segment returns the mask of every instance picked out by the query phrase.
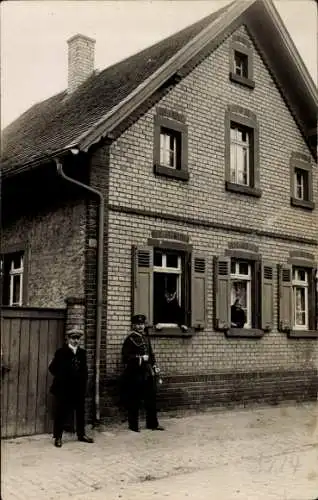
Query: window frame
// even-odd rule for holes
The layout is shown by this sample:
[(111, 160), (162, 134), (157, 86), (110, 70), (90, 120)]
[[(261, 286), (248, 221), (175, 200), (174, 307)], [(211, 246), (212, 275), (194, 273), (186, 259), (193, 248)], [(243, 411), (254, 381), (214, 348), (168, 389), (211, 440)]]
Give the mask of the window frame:
[[(259, 127), (255, 114), (246, 109), (240, 108), (242, 115), (232, 106), (228, 106), (225, 115), (225, 187), (226, 191), (252, 196), (257, 198), (261, 197), (262, 193), (260, 186), (260, 174), (259, 151)], [(243, 185), (231, 182), (231, 135), (232, 123), (242, 128), (248, 129), (251, 137), (250, 152), (250, 185)]]
[[(189, 181), (188, 162), (188, 128), (186, 124), (171, 117), (165, 116), (158, 112), (154, 117), (154, 143), (153, 152), (154, 174), (184, 181)], [(161, 132), (163, 128), (176, 134), (180, 134), (180, 160), (179, 158), (180, 168), (171, 167), (161, 164)]]
[[(292, 266), (292, 297), (293, 321), (292, 330), (309, 330), (309, 274), (307, 268), (302, 267), (298, 266)], [(305, 293), (305, 308), (303, 312), (305, 313), (305, 321), (304, 325), (297, 325), (296, 319), (295, 294), (296, 290), (300, 288), (303, 289)], [(305, 280), (294, 279), (294, 273), (299, 273), (299, 270), (304, 270), (306, 278)]]
[[(315, 204), (313, 200), (313, 188), (312, 167), (312, 163), (303, 159), (299, 158), (296, 154), (292, 155), (290, 161), (290, 200), (291, 206), (300, 208), (308, 210), (312, 210), (315, 208)], [(304, 186), (304, 190), (307, 191), (307, 199), (300, 199), (295, 196), (296, 186), (296, 182), (295, 180), (297, 171), (303, 172), (306, 176), (307, 186)]]
[[(3, 307), (22, 307), (26, 305), (28, 297), (27, 291), (28, 279), (28, 247), (19, 245), (13, 245), (7, 247), (1, 251), (0, 256), (0, 302)], [(4, 259), (7, 259), (14, 255), (19, 253), (23, 255), (21, 255), (22, 261), (22, 267), (12, 269), (12, 261), (11, 259), (10, 269), (7, 278), (9, 287), (7, 291), (8, 299), (9, 297), (8, 304), (3, 303), (4, 288), (5, 280), (3, 262), (4, 264)], [(12, 304), (13, 284), (14, 276), (18, 276), (16, 275), (21, 275), (20, 290), (20, 297), (19, 304)]]
[[(255, 89), (254, 72), (253, 48), (243, 40), (233, 39), (230, 45), (230, 67), (229, 78), (231, 82), (238, 84), (251, 90)], [(236, 73), (236, 65), (235, 58), (236, 54), (241, 54), (247, 57), (247, 77), (240, 75)]]
[[(262, 266), (272, 265), (263, 260), (261, 254), (250, 250), (232, 248), (225, 250), (224, 256), (214, 257), (214, 293), (218, 295), (217, 285), (219, 278), (218, 266), (220, 259), (229, 261), (228, 288), (228, 316), (227, 323), (219, 325), (216, 318), (217, 312), (217, 296), (214, 295), (214, 330), (223, 330), (226, 337), (245, 338), (261, 338), (264, 334), (272, 329), (272, 326), (263, 326), (262, 311), (262, 292), (263, 288), (262, 273)], [(231, 327), (231, 317), (230, 313), (231, 301), (231, 288), (230, 281), (231, 259), (247, 262), (251, 267), (251, 296), (254, 301), (254, 307), (251, 311), (251, 319), (252, 321), (251, 328), (241, 328)], [(274, 280), (272, 274), (271, 281), (271, 287), (273, 287)], [(273, 293), (271, 296), (272, 308), (273, 306)]]
[[(291, 270), (291, 288), (292, 292), (291, 305), (292, 309), (291, 313), (292, 319), (292, 324), (290, 329), (287, 333), (290, 338), (318, 338), (318, 294), (318, 266), (316, 262), (305, 258), (292, 257), (288, 259), (288, 265)], [(308, 280), (308, 328), (295, 328), (294, 322), (295, 312), (294, 305), (293, 282), (293, 269), (302, 269), (307, 272)]]
[[(246, 299), (247, 305), (247, 312), (246, 316), (247, 320), (246, 323), (248, 326), (244, 325), (243, 329), (249, 329), (253, 328), (253, 305), (252, 288), (255, 288), (255, 283), (253, 287), (253, 274), (252, 266), (256, 264), (252, 264), (251, 261), (244, 259), (231, 258), (231, 264), (230, 262), (231, 267), (230, 272), (230, 294), (232, 291), (232, 281), (243, 281), (247, 283), (247, 295)], [(242, 262), (246, 263), (248, 267), (248, 275), (243, 275), (238, 272), (232, 273), (232, 263), (234, 263), (236, 270)], [(230, 306), (232, 305), (230, 299)], [(255, 281), (255, 275), (254, 278)]]

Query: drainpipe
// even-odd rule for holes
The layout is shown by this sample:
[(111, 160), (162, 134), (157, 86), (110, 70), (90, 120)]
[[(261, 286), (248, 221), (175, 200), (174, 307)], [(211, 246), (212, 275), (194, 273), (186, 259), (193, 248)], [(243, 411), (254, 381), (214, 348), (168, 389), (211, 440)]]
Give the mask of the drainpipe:
[[(100, 201), (99, 206), (98, 244), (97, 267), (96, 273), (97, 275), (97, 295), (96, 318), (96, 344), (95, 367), (95, 424), (99, 424), (100, 420), (100, 363), (101, 341), (102, 315), (102, 302), (103, 298), (102, 294), (103, 290), (103, 258), (104, 236), (104, 197), (99, 191), (68, 176), (63, 171), (63, 166), (59, 159), (55, 157), (55, 161), (58, 173), (61, 177), (70, 182), (77, 185), (82, 188), (93, 193), (98, 196)], [(77, 154), (77, 150), (72, 153)]]

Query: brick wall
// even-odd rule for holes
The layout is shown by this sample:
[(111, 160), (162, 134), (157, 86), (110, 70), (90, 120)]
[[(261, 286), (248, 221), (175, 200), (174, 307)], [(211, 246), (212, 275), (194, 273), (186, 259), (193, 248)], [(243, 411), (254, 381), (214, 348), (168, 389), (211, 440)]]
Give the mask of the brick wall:
[[(277, 330), (277, 309), (278, 295), (277, 278), (275, 274), (275, 328), (260, 339), (227, 339), (222, 332), (214, 332), (212, 315), (213, 293), (212, 257), (224, 254), (229, 242), (241, 240), (258, 245), (263, 258), (275, 264), (287, 262), (291, 250), (302, 250), (314, 253), (318, 261), (317, 245), (297, 241), (298, 238), (317, 239), (317, 211), (304, 211), (290, 206), (290, 172), (289, 161), (292, 151), (309, 155), (309, 151), (293, 118), (262, 59), (254, 47), (254, 78), (256, 85), (253, 91), (229, 82), (229, 38), (167, 94), (160, 100), (160, 106), (184, 113), (188, 127), (188, 164), (190, 179), (187, 183), (155, 176), (153, 172), (153, 144), (155, 107), (151, 108), (121, 135), (110, 147), (109, 203), (114, 206), (156, 212), (157, 218), (110, 211), (107, 221), (108, 243), (107, 306), (107, 327), (105, 331), (106, 369), (106, 381), (116, 378), (121, 369), (120, 352), (122, 343), (130, 325), (131, 301), (131, 245), (146, 245), (153, 229), (176, 231), (188, 235), (195, 251), (206, 254), (208, 267), (208, 319), (206, 328), (189, 339), (173, 338), (156, 338), (153, 343), (159, 363), (165, 376), (178, 381), (188, 395), (181, 404), (190, 404), (189, 380), (184, 377), (223, 372), (223, 382), (219, 384), (219, 394), (224, 393), (224, 374), (239, 373), (269, 373), (269, 394), (277, 393), (275, 381), (292, 372), (296, 375), (284, 383), (286, 387), (301, 387), (297, 392), (312, 396), (317, 390), (317, 381), (313, 375), (318, 367), (318, 342), (312, 339), (292, 340)], [(263, 196), (259, 199), (227, 192), (224, 188), (224, 116), (228, 104), (238, 104), (256, 113), (260, 131), (260, 181)], [(203, 221), (277, 233), (276, 238), (252, 234), (247, 237), (237, 232), (192, 224), (167, 222), (160, 218), (160, 213), (191, 217)], [(95, 184), (102, 185), (100, 178), (107, 168), (108, 161), (93, 165)], [(314, 202), (318, 203), (317, 168), (313, 172)], [(202, 392), (211, 389), (211, 383), (203, 378), (200, 383)], [(294, 237), (294, 241), (285, 241), (279, 237), (286, 235)], [(254, 380), (251, 376), (249, 385), (252, 398)], [(169, 395), (169, 383), (161, 389)], [(248, 36), (243, 26), (238, 33)], [(286, 389), (286, 397), (293, 394)], [(211, 395), (211, 403), (218, 397)], [(245, 394), (249, 392), (245, 384)]]
[(26, 266), (27, 272), (27, 301), (25, 305), (37, 307), (65, 307), (65, 299), (69, 296), (84, 296), (84, 253), (85, 231), (85, 204), (78, 202), (68, 202), (70, 203), (53, 209), (48, 208), (39, 210), (36, 215), (26, 215), (17, 219), (8, 226), (2, 228), (1, 237), (1, 245), (4, 251), (8, 251), (13, 247), (26, 245), (28, 249)]

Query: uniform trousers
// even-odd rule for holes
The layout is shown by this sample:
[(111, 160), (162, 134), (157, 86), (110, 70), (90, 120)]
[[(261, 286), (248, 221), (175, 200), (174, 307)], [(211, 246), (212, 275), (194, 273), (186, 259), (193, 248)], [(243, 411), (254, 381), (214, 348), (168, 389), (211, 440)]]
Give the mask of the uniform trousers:
[(127, 401), (128, 421), (129, 427), (138, 428), (139, 414), (142, 401), (143, 401), (146, 414), (146, 427), (152, 429), (158, 427), (157, 411), (156, 406), (156, 386), (154, 377), (146, 377), (148, 378), (140, 377), (136, 377), (132, 380), (130, 382), (128, 390)]

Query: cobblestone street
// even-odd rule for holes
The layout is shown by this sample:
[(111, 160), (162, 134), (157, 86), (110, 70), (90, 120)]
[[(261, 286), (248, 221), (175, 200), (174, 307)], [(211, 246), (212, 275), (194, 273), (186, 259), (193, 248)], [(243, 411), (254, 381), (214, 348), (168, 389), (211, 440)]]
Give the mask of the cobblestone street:
[(6, 440), (2, 442), (2, 500), (53, 500), (113, 500), (156, 499), (169, 498), (176, 500), (191, 498), (209, 500), (249, 500), (315, 500), (318, 496), (318, 408), (316, 404), (212, 411), (177, 418), (165, 416), (160, 419), (165, 428), (166, 432), (154, 432), (142, 429), (142, 433), (136, 434), (128, 431), (125, 424), (110, 427), (101, 432), (93, 431), (95, 444), (91, 445), (77, 442), (73, 436), (65, 434), (63, 449), (54, 448), (51, 436), (45, 435)]

